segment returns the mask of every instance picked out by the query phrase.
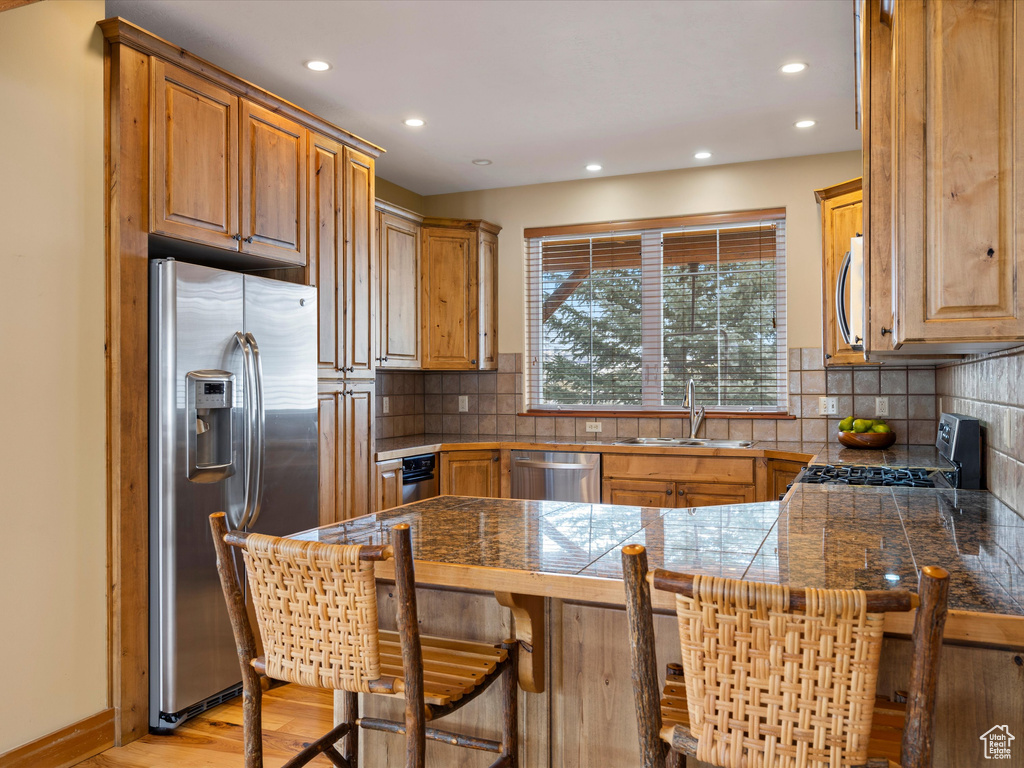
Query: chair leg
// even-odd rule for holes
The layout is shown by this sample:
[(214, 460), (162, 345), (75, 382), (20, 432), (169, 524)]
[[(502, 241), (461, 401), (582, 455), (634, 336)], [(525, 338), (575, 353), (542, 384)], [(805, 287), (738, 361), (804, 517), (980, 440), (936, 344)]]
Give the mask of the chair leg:
[(506, 649), (510, 662), (505, 671), (502, 688), (503, 704), (503, 714), (502, 755), (508, 758), (508, 765), (512, 768), (518, 768), (518, 642), (514, 639), (503, 642), (502, 647)]
[(358, 765), (359, 728), (356, 723), (359, 715), (358, 702), (358, 694), (354, 692), (342, 691), (340, 695), (341, 710), (341, 721), (350, 725), (351, 729), (339, 743), (341, 754), (346, 759), (354, 766)]
[(686, 768), (687, 760), (685, 755), (670, 748), (667, 752), (665, 763), (666, 768)]

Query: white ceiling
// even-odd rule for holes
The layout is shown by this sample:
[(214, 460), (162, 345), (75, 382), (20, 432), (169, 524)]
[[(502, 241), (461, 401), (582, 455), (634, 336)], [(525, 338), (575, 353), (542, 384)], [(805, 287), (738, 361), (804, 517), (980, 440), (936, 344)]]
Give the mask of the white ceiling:
[[(594, 161), (604, 166), (599, 175), (616, 175), (856, 149), (861, 145), (854, 124), (853, 16), (851, 0), (373, 0), (106, 0), (107, 16), (119, 15), (387, 149), (378, 162), (377, 175), (424, 195), (593, 177), (583, 166)], [(777, 68), (791, 59), (810, 62), (805, 73), (784, 77)], [(334, 69), (316, 74), (302, 66), (307, 59), (327, 59)], [(814, 128), (799, 131), (792, 124), (803, 117), (818, 120)], [(402, 124), (410, 116), (422, 117), (427, 125), (415, 130)], [(714, 154), (710, 160), (696, 161), (693, 153), (706, 148)], [(474, 158), (491, 158), (492, 166), (473, 166)]]

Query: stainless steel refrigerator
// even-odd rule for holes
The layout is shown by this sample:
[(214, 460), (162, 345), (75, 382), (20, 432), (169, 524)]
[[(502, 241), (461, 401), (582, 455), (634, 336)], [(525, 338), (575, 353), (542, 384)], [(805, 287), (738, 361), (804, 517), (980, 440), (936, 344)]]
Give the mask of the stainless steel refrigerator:
[(242, 678), (216, 569), (208, 516), (215, 511), (226, 511), (230, 527), (277, 535), (308, 529), (317, 525), (317, 316), (315, 288), (168, 260), (155, 260), (150, 267), (150, 569), (150, 727), (168, 728), (235, 693)]

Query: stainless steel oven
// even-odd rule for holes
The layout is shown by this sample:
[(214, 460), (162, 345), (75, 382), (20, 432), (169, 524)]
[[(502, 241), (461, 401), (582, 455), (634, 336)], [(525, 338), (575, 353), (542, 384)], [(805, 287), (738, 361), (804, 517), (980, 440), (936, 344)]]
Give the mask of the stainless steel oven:
[(437, 454), (424, 454), (403, 459), (402, 490), (402, 503), (406, 504), (419, 500), (433, 497), (439, 495), (439, 479), (437, 469)]

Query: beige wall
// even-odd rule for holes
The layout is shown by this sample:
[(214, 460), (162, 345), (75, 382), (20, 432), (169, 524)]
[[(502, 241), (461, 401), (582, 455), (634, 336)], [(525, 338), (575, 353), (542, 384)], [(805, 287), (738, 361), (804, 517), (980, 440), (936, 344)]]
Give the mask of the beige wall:
[(789, 347), (821, 347), (820, 214), (812, 191), (861, 175), (861, 154), (850, 152), (700, 168), (488, 190), (426, 197), (426, 215), (486, 219), (502, 226), (499, 247), (499, 349), (507, 353), (524, 351), (524, 302), (523, 229), (531, 227), (776, 207), (787, 208)]
[(0, 701), (0, 754), (107, 708), (104, 315), (102, 39), (94, 23), (105, 16), (103, 0), (50, 0), (0, 13), (0, 99), (6, 119), (0, 121), (0, 357), (0, 400), (4, 405), (0, 451), (0, 580), (3, 589), (0, 646), (3, 668)]
[(418, 194), (378, 176), (375, 180), (375, 190), (376, 198), (417, 213), (423, 213), (426, 198)]

